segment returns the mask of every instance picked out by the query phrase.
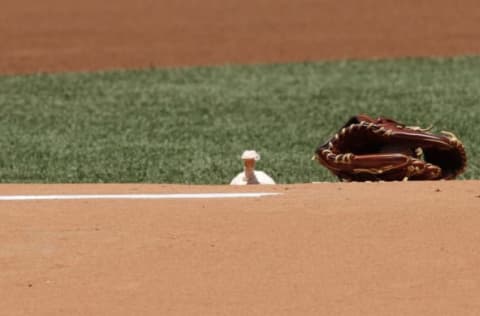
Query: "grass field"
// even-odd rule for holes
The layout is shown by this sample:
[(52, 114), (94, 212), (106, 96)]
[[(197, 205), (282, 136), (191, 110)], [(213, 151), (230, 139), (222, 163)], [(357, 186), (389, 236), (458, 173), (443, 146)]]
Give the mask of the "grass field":
[(463, 178), (480, 178), (480, 56), (448, 59), (409, 59), (386, 61), (352, 61), (273, 65), (206, 67), (164, 70), (118, 71), (84, 74), (59, 74), (0, 77), (0, 182), (141, 182), (215, 184), (227, 183), (242, 168), (239, 156), (244, 149), (256, 148), (263, 156), (257, 168), (269, 173), (280, 183), (290, 183), (333, 180), (326, 170), (310, 160), (315, 147), (329, 137), (352, 115), (360, 113), (389, 116), (409, 125), (434, 126), (434, 131), (452, 130), (466, 145), (470, 163)]

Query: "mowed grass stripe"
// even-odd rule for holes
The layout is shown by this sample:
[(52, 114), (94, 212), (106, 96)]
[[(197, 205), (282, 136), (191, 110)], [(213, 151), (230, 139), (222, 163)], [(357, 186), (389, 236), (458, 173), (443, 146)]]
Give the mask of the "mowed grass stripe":
[(83, 74), (42, 74), (26, 76), (0, 76), (0, 182), (140, 182), (214, 184), (228, 183), (242, 167), (239, 157), (243, 149), (256, 149), (263, 156), (257, 167), (267, 172), (279, 183), (309, 182), (335, 179), (326, 170), (310, 160), (316, 146), (332, 135), (350, 116), (360, 113), (389, 116), (409, 125), (434, 126), (434, 131), (451, 130), (465, 143), (470, 164), (463, 178), (480, 178), (480, 57), (464, 58), (328, 62), (275, 65), (206, 67), (160, 70), (118, 71)]

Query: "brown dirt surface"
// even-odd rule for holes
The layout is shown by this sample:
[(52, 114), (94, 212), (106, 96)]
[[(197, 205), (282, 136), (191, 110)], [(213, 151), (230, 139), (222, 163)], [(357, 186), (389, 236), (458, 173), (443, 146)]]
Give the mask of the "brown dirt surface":
[(0, 73), (23, 73), (43, 71), (69, 71), (160, 66), (175, 66), (238, 63), (263, 63), (327, 59), (475, 54), (480, 52), (480, 13), (478, 1), (426, 0), (350, 0), (344, 1), (322, 0), (266, 0), (244, 1), (235, 0), (169, 1), (138, 0), (134, 1), (60, 0), (31, 1), (27, 0), (3, 0), (0, 12)]
[(0, 310), (7, 315), (468, 315), (480, 315), (480, 198), (480, 181), (442, 181), (407, 183), (333, 183), (240, 187), (218, 186), (129, 185), (0, 185), (1, 194), (148, 193), (272, 191), (282, 194), (278, 196), (246, 199), (129, 201), (125, 200), (47, 201), (0, 202)]

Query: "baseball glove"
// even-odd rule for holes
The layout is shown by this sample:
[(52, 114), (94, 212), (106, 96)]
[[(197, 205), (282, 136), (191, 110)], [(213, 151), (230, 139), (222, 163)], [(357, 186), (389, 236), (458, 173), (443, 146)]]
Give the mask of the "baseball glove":
[(351, 118), (337, 134), (323, 145), (319, 146), (315, 152), (315, 159), (343, 181), (376, 181), (453, 179), (465, 170), (467, 160), (464, 145), (452, 132), (442, 132), (439, 136), (427, 131), (430, 130), (417, 127), (409, 127), (391, 119), (382, 117), (374, 119), (366, 115), (359, 115)]

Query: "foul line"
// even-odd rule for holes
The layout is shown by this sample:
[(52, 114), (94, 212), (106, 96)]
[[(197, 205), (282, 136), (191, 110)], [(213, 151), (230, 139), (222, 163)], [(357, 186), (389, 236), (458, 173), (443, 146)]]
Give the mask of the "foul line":
[(234, 198), (255, 198), (269, 196), (279, 195), (279, 193), (267, 193), (261, 192), (259, 193), (205, 193), (183, 194), (90, 194), (68, 195), (0, 195), (0, 201), (23, 201), (46, 200), (86, 200), (109, 199), (153, 199), (151, 200), (160, 199), (211, 199)]

